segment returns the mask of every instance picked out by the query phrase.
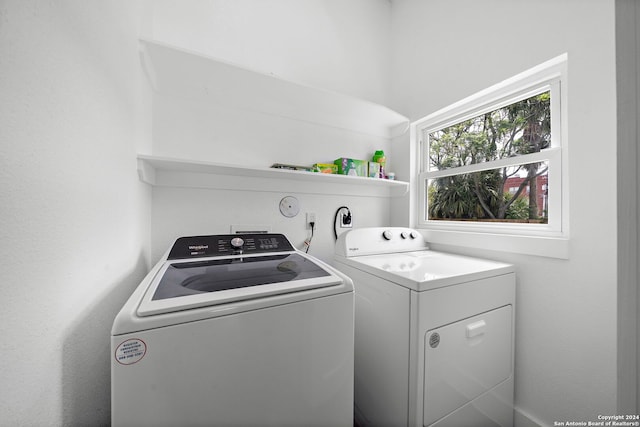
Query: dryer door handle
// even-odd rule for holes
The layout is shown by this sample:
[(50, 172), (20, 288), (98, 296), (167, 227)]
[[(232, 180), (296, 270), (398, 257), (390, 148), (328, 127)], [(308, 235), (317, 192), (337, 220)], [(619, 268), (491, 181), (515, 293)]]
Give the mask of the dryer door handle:
[(470, 324), (466, 326), (466, 337), (468, 338), (472, 338), (485, 333), (486, 322), (484, 320), (480, 320)]

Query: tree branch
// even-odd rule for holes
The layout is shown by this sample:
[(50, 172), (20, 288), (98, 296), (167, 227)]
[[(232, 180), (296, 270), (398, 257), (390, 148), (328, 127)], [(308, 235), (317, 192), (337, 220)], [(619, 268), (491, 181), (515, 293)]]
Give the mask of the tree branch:
[(473, 179), (474, 181), (474, 192), (476, 195), (481, 206), (485, 212), (489, 215), (491, 219), (496, 219), (495, 215), (490, 209), (487, 205), (482, 196), (480, 192), (478, 179), (474, 177)]

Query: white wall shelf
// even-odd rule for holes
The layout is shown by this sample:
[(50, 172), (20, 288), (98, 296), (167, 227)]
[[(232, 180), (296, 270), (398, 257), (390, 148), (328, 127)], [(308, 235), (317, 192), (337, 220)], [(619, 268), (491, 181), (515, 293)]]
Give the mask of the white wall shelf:
[(144, 68), (153, 88), (159, 93), (174, 96), (196, 98), (204, 98), (210, 103), (273, 115), (390, 139), (407, 131), (409, 124), (409, 119), (385, 106), (351, 96), (305, 85), (282, 79), (276, 76), (238, 66), (210, 57), (155, 41), (141, 39), (141, 56)]
[(407, 193), (409, 186), (408, 182), (372, 178), (289, 170), (270, 168), (252, 167), (143, 155), (138, 155), (138, 172), (140, 180), (154, 186), (178, 187), (281, 192), (285, 191), (318, 194), (334, 194), (360, 196), (397, 197)]

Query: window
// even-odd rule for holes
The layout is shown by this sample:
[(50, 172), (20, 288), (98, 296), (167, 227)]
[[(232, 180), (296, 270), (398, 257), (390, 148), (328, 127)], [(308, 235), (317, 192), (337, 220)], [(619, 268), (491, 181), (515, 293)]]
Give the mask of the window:
[(566, 106), (566, 55), (565, 54), (413, 123), (413, 134), (419, 142), (420, 171), (419, 175), (418, 226), (426, 229), (492, 233), (517, 235), (566, 237), (568, 231), (566, 222), (567, 214), (565, 166), (566, 156), (565, 114)]

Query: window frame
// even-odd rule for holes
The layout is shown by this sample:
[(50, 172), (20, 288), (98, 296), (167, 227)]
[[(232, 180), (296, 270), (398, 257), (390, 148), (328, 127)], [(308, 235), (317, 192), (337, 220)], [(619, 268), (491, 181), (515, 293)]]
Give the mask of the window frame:
[[(567, 150), (568, 146), (567, 129), (567, 53), (546, 62), (444, 108), (412, 123), (411, 135), (416, 143), (418, 173), (416, 227), (424, 230), (431, 242), (449, 243), (453, 241), (468, 242), (465, 246), (499, 249), (505, 242), (510, 251), (529, 253), (532, 239), (550, 239), (563, 242), (558, 248), (550, 250), (532, 250), (539, 255), (563, 258), (568, 258), (568, 185)], [(436, 178), (535, 162), (548, 161), (549, 215), (547, 224), (442, 220), (427, 220), (427, 192), (428, 180)], [(422, 139), (424, 135), (541, 93), (551, 91), (551, 140), (550, 147), (539, 152), (437, 171), (428, 171), (428, 143)], [(501, 236), (495, 240), (503, 243), (493, 245), (486, 239), (492, 236)], [(524, 247), (514, 250), (515, 241), (520, 241)], [(482, 243), (474, 243), (474, 238)]]

